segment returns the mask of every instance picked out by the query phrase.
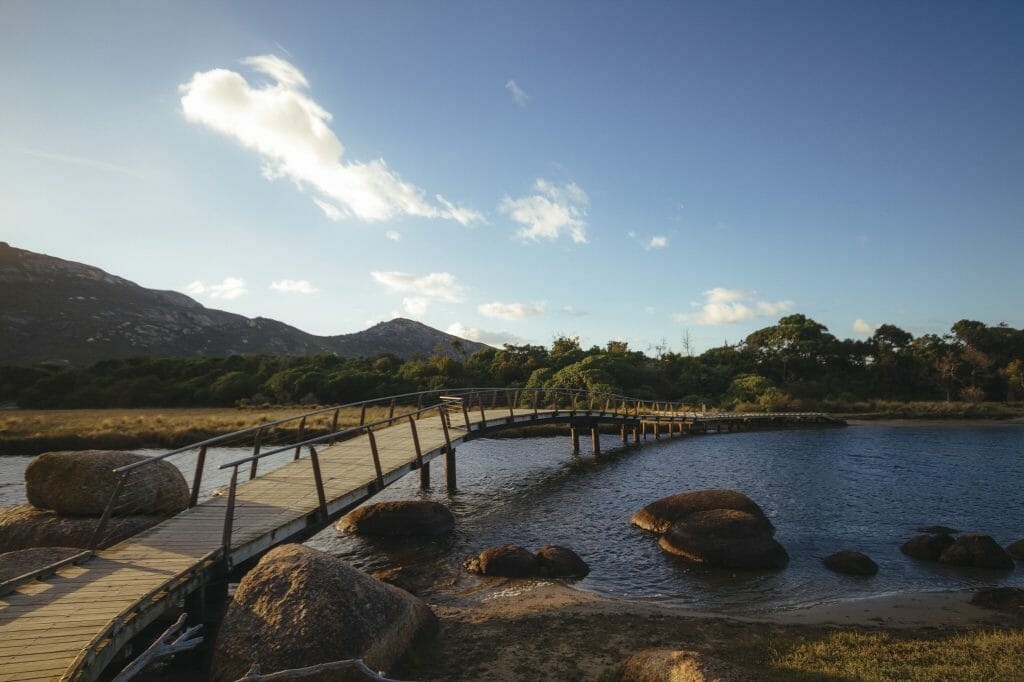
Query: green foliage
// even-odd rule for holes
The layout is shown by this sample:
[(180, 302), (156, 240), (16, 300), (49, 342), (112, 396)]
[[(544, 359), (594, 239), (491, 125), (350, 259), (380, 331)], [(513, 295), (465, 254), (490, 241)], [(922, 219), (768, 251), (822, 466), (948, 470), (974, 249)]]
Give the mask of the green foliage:
[(1012, 400), (1024, 397), (1024, 331), (1002, 324), (992, 327), (976, 321), (960, 320), (945, 337), (932, 334), (916, 337), (894, 325), (882, 324), (868, 340), (838, 340), (821, 324), (802, 315), (790, 315), (749, 335), (741, 344), (710, 349), (698, 357), (663, 351), (651, 358), (618, 340), (584, 350), (575, 336), (555, 339), (550, 350), (540, 345), (505, 345), (502, 349), (486, 348), (468, 356), (457, 346), (454, 358), (440, 347), (428, 358), (418, 353), (405, 360), (387, 353), (371, 358), (342, 358), (328, 354), (305, 357), (283, 356), (233, 356), (225, 358), (139, 358), (103, 361), (90, 367), (0, 367), (0, 402), (15, 402), (22, 407), (38, 408), (227, 406), (236, 404), (313, 402), (339, 404), (411, 391), (472, 386), (502, 386), (549, 390), (567, 388), (700, 405), (769, 410), (808, 408), (882, 400)]

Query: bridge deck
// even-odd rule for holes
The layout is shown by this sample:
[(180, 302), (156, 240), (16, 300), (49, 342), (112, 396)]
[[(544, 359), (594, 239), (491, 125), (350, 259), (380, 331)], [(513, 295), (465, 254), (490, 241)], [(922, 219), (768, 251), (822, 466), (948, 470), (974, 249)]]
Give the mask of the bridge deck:
[[(130, 638), (203, 581), (194, 572), (204, 566), (204, 559), (221, 548), (227, 498), (213, 497), (124, 542), (99, 552), (84, 564), (65, 566), (46, 579), (25, 584), (0, 599), (0, 681), (94, 679)], [(318, 518), (319, 503), (310, 459), (306, 457), (238, 484), (230, 556), (232, 565), (253, 557), (309, 525), (311, 518)], [(329, 513), (333, 515), (373, 495), (376, 473), (366, 433), (318, 450)], [(399, 479), (417, 466), (411, 428), (405, 420), (374, 432), (386, 485)], [(508, 408), (470, 411), (472, 428), (517, 422), (550, 421), (557, 416), (548, 411), (516, 410), (512, 420)], [(423, 458), (427, 462), (444, 452), (445, 440), (440, 417), (435, 416), (415, 421)], [(453, 446), (465, 439), (463, 415), (452, 414), (451, 439)], [(628, 421), (628, 415), (604, 415), (605, 420)], [(564, 409), (557, 417), (568, 417)]]

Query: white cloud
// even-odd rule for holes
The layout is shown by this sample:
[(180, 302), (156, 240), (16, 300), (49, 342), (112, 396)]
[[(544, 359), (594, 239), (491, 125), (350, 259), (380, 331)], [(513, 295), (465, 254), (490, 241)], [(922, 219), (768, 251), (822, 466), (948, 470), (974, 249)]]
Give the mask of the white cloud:
[(577, 318), (585, 316), (589, 314), (588, 312), (584, 311), (577, 311), (572, 305), (567, 305), (563, 306), (561, 310), (562, 314), (572, 318)]
[(791, 309), (794, 304), (788, 300), (773, 302), (752, 300), (756, 295), (755, 291), (731, 289), (717, 287), (704, 292), (705, 300), (703, 304), (695, 303), (691, 305), (702, 307), (699, 312), (675, 315), (675, 320), (703, 325), (731, 324), (760, 317), (778, 315)]
[(241, 278), (231, 277), (226, 277), (220, 284), (208, 284), (200, 280), (193, 281), (184, 288), (187, 294), (202, 296), (212, 299), (229, 300), (235, 300), (248, 293), (245, 280)]
[(401, 241), (401, 235), (398, 231), (390, 230), (385, 233), (386, 238), (392, 241), (397, 242)]
[(478, 305), (478, 310), (482, 315), (492, 318), (508, 320), (519, 320), (524, 318), (543, 314), (545, 307), (541, 304), (503, 303), (497, 302)]
[(515, 103), (521, 107), (525, 107), (528, 103), (530, 99), (530, 96), (522, 90), (515, 80), (511, 79), (506, 82), (505, 87), (510, 93)]
[(858, 318), (852, 323), (852, 329), (855, 333), (865, 335), (871, 335), (877, 330), (879, 325), (873, 325), (862, 319)]
[(383, 221), (402, 215), (453, 219), (465, 225), (483, 219), (480, 214), (470, 209), (456, 207), (438, 195), (439, 206), (428, 201), (423, 190), (404, 181), (380, 158), (367, 163), (340, 161), (345, 147), (328, 125), (333, 116), (308, 95), (308, 80), (295, 66), (277, 56), (265, 55), (243, 59), (243, 64), (269, 77), (273, 83), (253, 85), (235, 71), (220, 69), (194, 73), (190, 81), (180, 86), (182, 110), (186, 119), (217, 131), (258, 152), (266, 162), (261, 173), (269, 179), (287, 177), (301, 187), (308, 183), (319, 196), (312, 198), (331, 220), (338, 220), (350, 216), (366, 221)]
[(525, 344), (526, 340), (519, 337), (506, 331), (498, 331), (498, 332), (482, 330), (477, 328), (468, 327), (459, 322), (455, 322), (446, 329), (446, 333), (462, 338), (482, 343), (499, 348), (505, 344), (514, 344), (518, 345)]
[(668, 243), (667, 237), (663, 236), (652, 236), (646, 248), (649, 250), (652, 249), (658, 249), (667, 247)]
[(635, 239), (637, 235), (636, 231), (632, 230), (631, 230), (626, 233), (628, 238), (633, 239)]
[(430, 302), (429, 299), (421, 297), (405, 297), (402, 302), (404, 310), (409, 314), (418, 317), (422, 316), (427, 311)]
[(319, 289), (314, 286), (307, 280), (296, 280), (284, 279), (271, 282), (270, 289), (284, 293), (295, 293), (305, 295), (310, 295), (318, 293)]
[(537, 194), (512, 199), (506, 196), (499, 205), (498, 210), (510, 216), (512, 220), (524, 226), (516, 233), (519, 237), (536, 241), (542, 238), (555, 239), (566, 231), (576, 243), (587, 243), (585, 219), (589, 205), (589, 197), (579, 186), (572, 182), (562, 187), (558, 187), (543, 179), (538, 179), (534, 186)]
[(401, 272), (376, 272), (371, 272), (372, 278), (393, 292), (415, 294), (419, 297), (423, 297), (451, 302), (460, 302), (463, 298), (464, 288), (451, 273), (432, 273), (422, 276)]

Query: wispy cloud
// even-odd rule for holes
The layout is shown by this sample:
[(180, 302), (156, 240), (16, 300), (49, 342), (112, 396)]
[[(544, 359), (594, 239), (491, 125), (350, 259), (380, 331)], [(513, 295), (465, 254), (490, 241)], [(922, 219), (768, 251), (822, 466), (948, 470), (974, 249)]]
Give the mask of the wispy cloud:
[(659, 249), (667, 247), (668, 243), (668, 238), (664, 236), (652, 236), (649, 241), (646, 247), (648, 250), (655, 249)]
[(99, 159), (31, 149), (24, 149), (23, 153), (37, 158), (86, 167), (96, 170), (139, 177), (139, 173), (131, 168)]
[(370, 273), (374, 280), (383, 285), (392, 292), (416, 294), (416, 297), (443, 300), (449, 302), (460, 302), (464, 295), (464, 288), (452, 274), (444, 272), (440, 273), (432, 273), (422, 276), (401, 272), (382, 272), (376, 271)]
[(871, 335), (878, 329), (879, 325), (873, 325), (862, 319), (858, 318), (852, 323), (852, 329), (855, 333), (865, 335)]
[(386, 238), (392, 241), (397, 242), (401, 241), (401, 235), (398, 231), (390, 230), (385, 233)]
[(499, 205), (498, 210), (523, 226), (516, 234), (521, 238), (536, 241), (542, 239), (554, 240), (564, 233), (568, 233), (575, 243), (587, 243), (585, 217), (589, 206), (589, 197), (574, 181), (559, 187), (543, 179), (538, 179), (533, 187), (537, 193), (515, 199), (506, 196)]
[(791, 309), (794, 302), (787, 300), (773, 302), (754, 300), (758, 292), (747, 290), (729, 289), (717, 287), (704, 292), (705, 300), (703, 304), (694, 302), (690, 305), (701, 308), (699, 312), (674, 315), (676, 320), (703, 325), (712, 325), (731, 324), (759, 317), (779, 315)]
[(193, 281), (185, 287), (185, 292), (191, 295), (222, 300), (235, 300), (247, 294), (248, 290), (244, 278), (226, 277), (220, 284), (208, 284), (200, 280)]
[(520, 107), (526, 107), (531, 97), (525, 92), (521, 88), (514, 79), (510, 79), (506, 82), (505, 87), (510, 93), (515, 103)]
[(422, 297), (405, 297), (402, 302), (404, 310), (409, 314), (415, 317), (419, 317), (425, 314), (429, 306), (429, 299)]
[(403, 181), (381, 158), (367, 163), (342, 161), (344, 146), (329, 126), (333, 117), (308, 94), (309, 84), (303, 73), (290, 63), (276, 56), (264, 55), (241, 60), (243, 64), (270, 78), (274, 82), (253, 86), (238, 72), (220, 68), (194, 74), (189, 82), (180, 86), (182, 111), (188, 121), (206, 126), (259, 153), (266, 160), (261, 174), (270, 179), (287, 177), (300, 186), (307, 184), (319, 195), (312, 198), (331, 221), (351, 216), (368, 222), (386, 220), (403, 215), (452, 219), (465, 225), (483, 219), (480, 214), (470, 209), (456, 206), (439, 195), (435, 195), (436, 203), (429, 202), (422, 189)]
[(562, 314), (571, 318), (577, 318), (585, 316), (589, 314), (588, 312), (584, 311), (577, 311), (574, 307), (570, 305), (566, 305), (561, 308), (561, 312)]
[(306, 295), (310, 295), (320, 292), (309, 280), (298, 280), (284, 279), (271, 282), (270, 289), (283, 293), (290, 293)]
[(526, 343), (526, 340), (506, 331), (489, 331), (467, 326), (459, 322), (455, 322), (447, 327), (446, 332), (455, 336), (495, 347), (500, 347), (506, 344), (513, 344), (517, 345)]
[(512, 320), (518, 320), (537, 315), (543, 314), (544, 310), (544, 306), (540, 304), (507, 303), (494, 302), (478, 305), (478, 311), (484, 316), (497, 319)]

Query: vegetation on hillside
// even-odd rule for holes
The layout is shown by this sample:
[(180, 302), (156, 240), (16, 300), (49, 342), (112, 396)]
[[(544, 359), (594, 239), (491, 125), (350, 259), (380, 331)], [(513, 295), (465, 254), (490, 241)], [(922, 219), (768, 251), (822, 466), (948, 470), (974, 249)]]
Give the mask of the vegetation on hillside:
[(959, 401), (968, 407), (986, 401), (1008, 402), (1024, 400), (1024, 330), (967, 320), (958, 321), (945, 336), (930, 334), (916, 337), (894, 325), (881, 325), (868, 340), (837, 339), (823, 324), (796, 313), (751, 334), (740, 343), (713, 348), (699, 355), (660, 351), (651, 357), (616, 340), (584, 350), (576, 338), (558, 337), (549, 348), (537, 345), (506, 345), (503, 349), (487, 348), (469, 354), (458, 344), (405, 360), (386, 354), (365, 358), (343, 358), (326, 354), (305, 357), (283, 356), (234, 356), (223, 358), (141, 358), (103, 361), (86, 368), (40, 367), (0, 367), (0, 401), (25, 408), (184, 407), (277, 404), (337, 404), (418, 390), (475, 386), (510, 386), (530, 388), (573, 388), (729, 409), (813, 409), (879, 411), (877, 401)]

